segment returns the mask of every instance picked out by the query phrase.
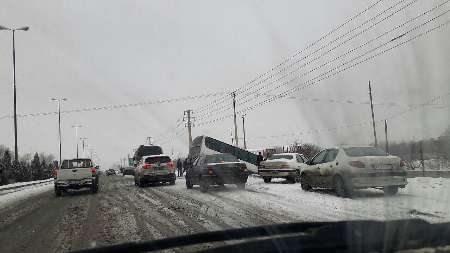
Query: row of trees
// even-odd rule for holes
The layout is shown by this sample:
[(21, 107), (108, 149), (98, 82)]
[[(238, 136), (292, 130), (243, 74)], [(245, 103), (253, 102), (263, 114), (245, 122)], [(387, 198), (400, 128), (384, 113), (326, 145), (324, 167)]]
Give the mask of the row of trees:
[(0, 145), (0, 185), (2, 185), (17, 182), (22, 182), (47, 179), (52, 177), (53, 163), (54, 158), (53, 155), (47, 155), (43, 153), (40, 154), (36, 153), (34, 155), (30, 154), (26, 154), (20, 157), (18, 163), (14, 163), (12, 156), (11, 151), (3, 145)]

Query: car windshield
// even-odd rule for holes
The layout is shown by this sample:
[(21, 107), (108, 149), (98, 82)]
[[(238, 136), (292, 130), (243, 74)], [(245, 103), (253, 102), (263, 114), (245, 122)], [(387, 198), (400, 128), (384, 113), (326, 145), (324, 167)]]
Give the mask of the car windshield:
[(281, 160), (279, 159), (292, 160), (293, 158), (293, 156), (292, 155), (276, 154), (274, 155), (273, 155), (267, 158), (267, 160)]
[(237, 162), (239, 161), (237, 158), (230, 154), (218, 154), (216, 155), (210, 155), (206, 156), (206, 162), (209, 163), (214, 163), (231, 162)]
[(149, 157), (145, 159), (145, 163), (153, 164), (158, 163), (167, 163), (171, 161), (171, 159), (169, 157), (165, 156), (161, 156), (159, 157)]
[(372, 147), (350, 147), (348, 148), (344, 148), (345, 153), (349, 156), (352, 157), (375, 156), (387, 156), (387, 153), (383, 150), (378, 148)]
[[(271, 237), (243, 239), (218, 233), (227, 229), (241, 229), (253, 235), (275, 230), (251, 230), (256, 226), (282, 224), (289, 230), (292, 223), (375, 220), (380, 222), (412, 219), (441, 225), (450, 221), (450, 0), (160, 0), (0, 0), (0, 252), (66, 252), (120, 245), (98, 251), (145, 252), (144, 246), (198, 242), (198, 233), (218, 232), (204, 237), (218, 240), (187, 247), (164, 248), (161, 252), (186, 252), (207, 251), (243, 242), (255, 245), (254, 251), (265, 251)], [(279, 251), (295, 252), (306, 251), (331, 252), (337, 251), (400, 252), (387, 247), (392, 244), (417, 245), (395, 235), (423, 235), (426, 242), (438, 242), (449, 237), (446, 232), (434, 237), (413, 224), (382, 234), (375, 227), (372, 231), (387, 248), (372, 250), (356, 228), (340, 232), (311, 229), (289, 233), (289, 241), (273, 241)], [(335, 250), (304, 249), (314, 244), (336, 246)], [(293, 241), (305, 243), (297, 249), (289, 249)], [(179, 236), (193, 236), (173, 242), (169, 240)], [(349, 247), (340, 247), (342, 242), (355, 242)], [(223, 252), (252, 251), (243, 249)], [(163, 239), (153, 244), (143, 243)]]

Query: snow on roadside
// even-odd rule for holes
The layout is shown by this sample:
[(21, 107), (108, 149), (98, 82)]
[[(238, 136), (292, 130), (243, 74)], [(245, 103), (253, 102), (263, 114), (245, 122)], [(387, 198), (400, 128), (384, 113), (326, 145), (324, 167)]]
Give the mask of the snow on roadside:
[(46, 180), (39, 180), (33, 181), (21, 182), (9, 184), (4, 185), (0, 186), (0, 192), (3, 189), (7, 189), (7, 188), (23, 186), (31, 184), (37, 184), (43, 182), (49, 181), (49, 179), (44, 179)]
[(50, 190), (53, 188), (53, 183), (51, 180), (50, 182), (28, 186), (23, 186), (25, 187), (15, 189), (0, 191), (0, 209), (4, 208), (8, 206), (17, 201), (29, 198)]

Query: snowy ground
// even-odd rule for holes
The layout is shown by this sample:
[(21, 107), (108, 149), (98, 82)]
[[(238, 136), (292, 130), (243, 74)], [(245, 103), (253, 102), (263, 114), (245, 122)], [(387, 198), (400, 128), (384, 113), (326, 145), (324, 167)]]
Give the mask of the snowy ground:
[[(44, 192), (48, 192), (51, 189), (53, 189), (53, 181), (45, 180), (39, 180), (41, 181), (25, 182), (5, 185), (0, 188), (0, 209), (4, 208), (8, 206), (17, 201), (20, 201), (26, 199), (31, 198)], [(23, 187), (11, 189), (7, 189), (14, 186), (23, 186)], [(28, 185), (32, 183), (37, 183), (39, 184)], [(41, 184), (39, 183), (44, 182)], [(6, 189), (8, 190), (2, 190)]]
[[(450, 179), (442, 178), (410, 178), (407, 188), (400, 190), (398, 195), (386, 198), (381, 190), (366, 190), (358, 191), (354, 199), (345, 199), (337, 197), (330, 191), (304, 192), (298, 184), (287, 184), (281, 179), (267, 185), (258, 177), (250, 177), (245, 190), (239, 190), (236, 186), (212, 187), (208, 193), (202, 193), (197, 186), (190, 190), (186, 190), (184, 178), (177, 179), (176, 185), (159, 185), (139, 188), (134, 185), (132, 176), (103, 176), (99, 193), (94, 195), (84, 192), (76, 192), (57, 199), (54, 195), (51, 183), (43, 186), (31, 186), (21, 190), (0, 196), (0, 252), (59, 252), (102, 245), (107, 245), (131, 241), (149, 240), (214, 230), (298, 221), (327, 221), (331, 220), (421, 218), (433, 222), (450, 221)], [(206, 245), (192, 250), (210, 246)]]

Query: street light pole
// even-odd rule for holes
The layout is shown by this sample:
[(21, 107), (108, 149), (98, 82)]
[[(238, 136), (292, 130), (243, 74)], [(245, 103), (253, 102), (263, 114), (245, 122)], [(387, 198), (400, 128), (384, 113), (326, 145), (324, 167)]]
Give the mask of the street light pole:
[(79, 141), (78, 136), (78, 128), (84, 127), (81, 125), (73, 125), (72, 128), (75, 128), (75, 132), (76, 146), (76, 157), (78, 160), (79, 156), (79, 149), (78, 145)]
[(15, 60), (15, 31), (28, 31), (30, 27), (24, 27), (13, 29), (2, 26), (0, 26), (0, 30), (7, 30), (12, 31), (12, 42), (13, 46), (12, 48), (13, 68), (13, 85), (14, 115), (14, 133), (15, 151), (15, 155), (14, 160), (17, 165), (18, 162), (18, 153), (17, 132), (17, 116), (16, 97), (17, 99), (16, 92), (16, 81)]
[(85, 141), (89, 138), (82, 137), (78, 138), (82, 141), (82, 154), (84, 157), (85, 153)]
[(244, 143), (244, 149), (247, 149), (246, 137), (245, 126), (245, 115), (246, 117), (245, 113), (243, 116), (242, 114), (242, 119), (243, 131), (243, 135), (244, 141), (243, 139)]
[(62, 163), (62, 153), (61, 128), (61, 102), (68, 100), (65, 98), (52, 98), (52, 102), (53, 101), (57, 102), (58, 106), (58, 130), (59, 148), (59, 164), (60, 168), (62, 166), (61, 161)]

